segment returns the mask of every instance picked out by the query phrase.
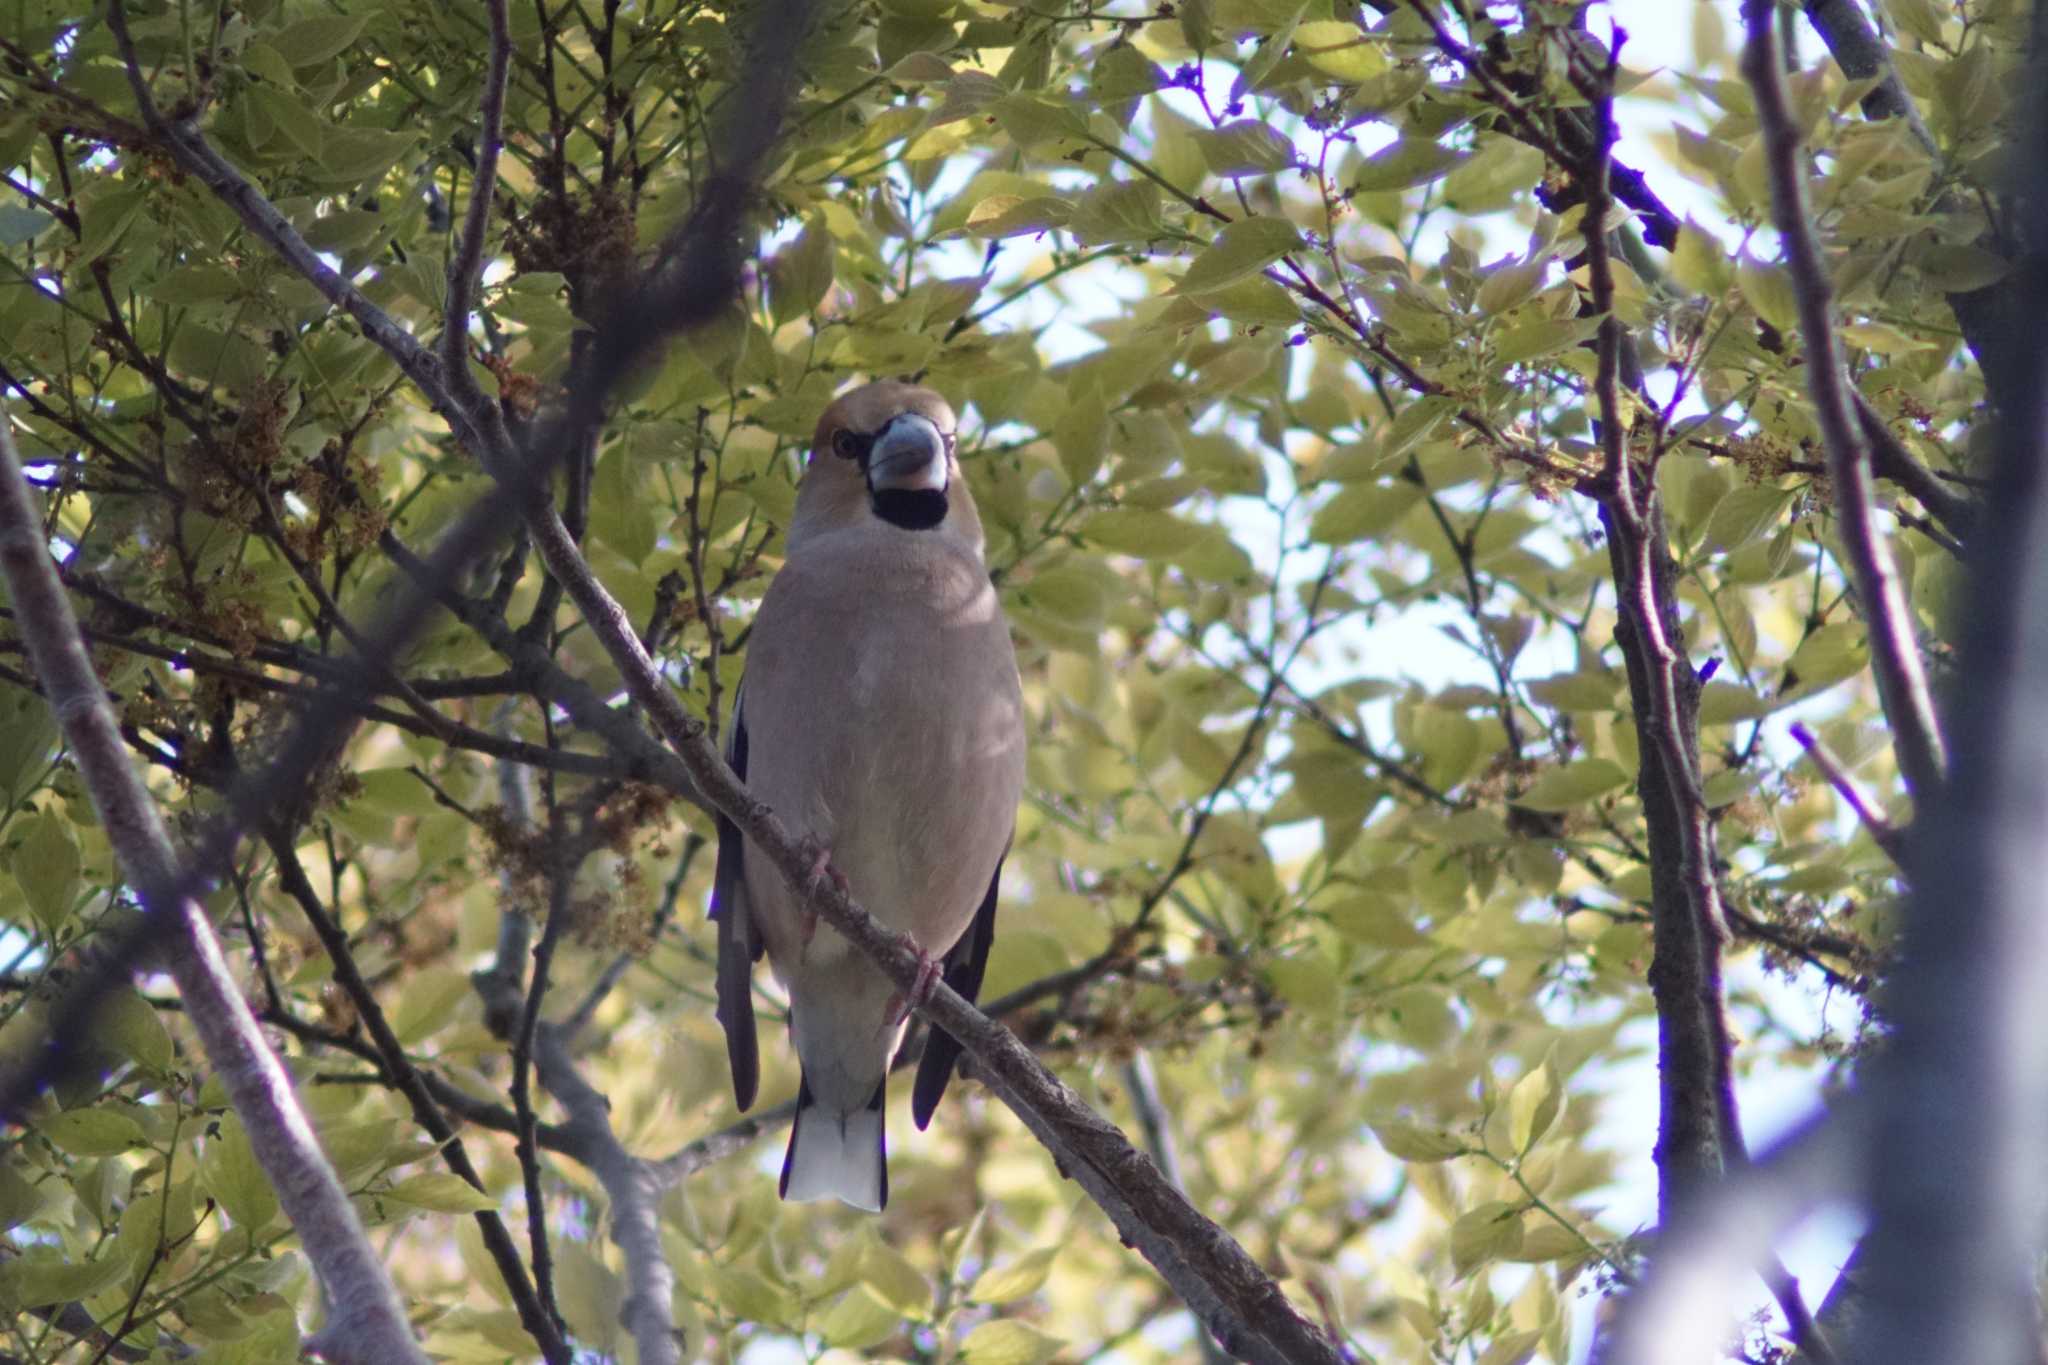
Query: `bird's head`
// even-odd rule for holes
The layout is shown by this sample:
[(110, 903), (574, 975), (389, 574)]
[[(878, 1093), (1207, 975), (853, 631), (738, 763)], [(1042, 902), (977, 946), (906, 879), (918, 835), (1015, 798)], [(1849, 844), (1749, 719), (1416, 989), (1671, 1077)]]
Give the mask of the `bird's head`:
[(800, 527), (818, 530), (855, 525), (872, 518), (909, 532), (941, 531), (966, 538), (979, 552), (982, 538), (977, 515), (962, 476), (955, 448), (956, 415), (943, 397), (927, 388), (897, 381), (876, 381), (846, 392), (829, 406), (818, 423), (796, 513)]

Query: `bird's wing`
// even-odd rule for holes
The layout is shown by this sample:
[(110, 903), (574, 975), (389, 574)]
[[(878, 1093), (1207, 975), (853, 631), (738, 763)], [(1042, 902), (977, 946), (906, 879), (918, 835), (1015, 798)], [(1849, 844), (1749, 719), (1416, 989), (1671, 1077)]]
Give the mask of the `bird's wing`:
[[(977, 1001), (994, 936), (1002, 862), (1000, 858), (986, 893), (968, 929), (946, 956), (943, 974), (946, 984), (972, 1004)], [(947, 1086), (962, 1048), (960, 1043), (942, 1029), (929, 1028), (913, 1089), (912, 1112), (917, 1128), (925, 1130)]]
[[(758, 1043), (751, 991), (753, 967), (763, 953), (763, 942), (748, 910), (743, 877), (744, 837), (736, 824), (721, 811), (716, 818), (718, 840), (711, 914), (717, 926), (716, 1016), (724, 1029), (736, 1100), (741, 1112), (751, 1107), (757, 1092), (759, 1076)], [(726, 749), (726, 761), (743, 782), (747, 775), (748, 743), (741, 698), (736, 697)]]

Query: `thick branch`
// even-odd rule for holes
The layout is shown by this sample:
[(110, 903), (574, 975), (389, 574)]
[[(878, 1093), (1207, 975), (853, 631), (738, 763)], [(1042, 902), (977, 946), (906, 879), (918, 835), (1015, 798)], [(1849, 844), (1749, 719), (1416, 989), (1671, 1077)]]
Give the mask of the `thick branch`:
[(0, 567), (33, 661), (118, 861), (150, 920), (163, 926), (170, 967), (196, 1031), (248, 1133), (252, 1147), (323, 1284), (331, 1308), (321, 1347), (336, 1361), (424, 1362), (397, 1295), (292, 1091), (289, 1079), (264, 1040), (239, 991), (204, 907), (180, 886), (179, 864), (153, 801), (130, 765), (119, 730), (52, 564), (37, 508), (23, 478), (7, 418), (0, 412)]
[(1834, 488), (1837, 525), (1868, 624), (1873, 668), (1883, 708), (1892, 730), (1902, 776), (1919, 804), (1927, 804), (1941, 788), (1945, 763), (1944, 746), (1901, 584), (1876, 526), (1869, 453), (1854, 406), (1834, 326), (1831, 280), (1811, 226), (1800, 135), (1783, 81), (1774, 5), (1768, 0), (1745, 0), (1743, 11), (1748, 32), (1742, 68), (1754, 92), (1771, 185), (1774, 216), (1794, 286), (1807, 360), (1804, 369)]

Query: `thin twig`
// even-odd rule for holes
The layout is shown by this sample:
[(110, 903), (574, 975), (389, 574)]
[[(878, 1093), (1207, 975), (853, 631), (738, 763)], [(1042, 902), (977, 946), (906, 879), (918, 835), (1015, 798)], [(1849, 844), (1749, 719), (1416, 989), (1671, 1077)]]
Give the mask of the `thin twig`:
[(1895, 865), (1903, 866), (1903, 841), (1899, 830), (1869, 802), (1846, 769), (1809, 728), (1801, 723), (1795, 722), (1788, 727), (1791, 737), (1802, 746), (1810, 759)]
[(480, 132), (470, 198), (456, 252), (449, 262), (447, 305), (441, 344), (441, 365), (456, 396), (466, 404), (481, 402), (481, 395), (468, 366), (468, 328), (485, 248), (503, 142), (503, 110), (512, 46), (506, 0), (484, 0), (490, 23), (489, 59), (480, 104)]
[(1871, 482), (1871, 458), (1851, 397), (1834, 323), (1832, 283), (1809, 217), (1802, 141), (1783, 80), (1774, 5), (1770, 0), (1744, 0), (1743, 12), (1748, 35), (1741, 67), (1754, 93), (1771, 189), (1773, 212), (1794, 289), (1806, 355), (1804, 370), (1834, 489), (1836, 517), (1847, 562), (1863, 604), (1880, 701), (1891, 728), (1902, 778), (1918, 803), (1929, 802), (1940, 790), (1946, 763), (1945, 748), (1900, 580), (1876, 527)]

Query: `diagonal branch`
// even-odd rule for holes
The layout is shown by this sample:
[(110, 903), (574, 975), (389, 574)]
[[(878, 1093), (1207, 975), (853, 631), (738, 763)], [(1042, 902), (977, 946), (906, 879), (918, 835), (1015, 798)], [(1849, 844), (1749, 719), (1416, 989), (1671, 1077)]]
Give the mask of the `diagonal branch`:
[(1900, 581), (1874, 520), (1870, 453), (1853, 402), (1834, 325), (1832, 282), (1811, 225), (1801, 138), (1783, 82), (1775, 8), (1768, 0), (1745, 0), (1743, 11), (1748, 31), (1742, 66), (1754, 93), (1770, 180), (1774, 216), (1794, 286), (1807, 361), (1804, 368), (1835, 494), (1837, 523), (1869, 629), (1872, 663), (1883, 709), (1893, 731), (1900, 769), (1909, 790), (1923, 806), (1940, 791), (1946, 759), (1944, 745)]
[[(39, 514), (24, 479), (5, 414), (0, 412), (0, 568), (34, 664), (122, 870), (168, 949), (169, 966), (203, 1045), (248, 1133), (253, 1148), (327, 1293), (330, 1311), (322, 1348), (338, 1361), (423, 1362), (403, 1308), (335, 1172), (326, 1160), (279, 1060), (267, 1046), (237, 986), (205, 908), (181, 884), (179, 861), (147, 789), (129, 764), (119, 729), (50, 558)], [(51, 1046), (63, 1046), (68, 1037), (56, 1034)]]

